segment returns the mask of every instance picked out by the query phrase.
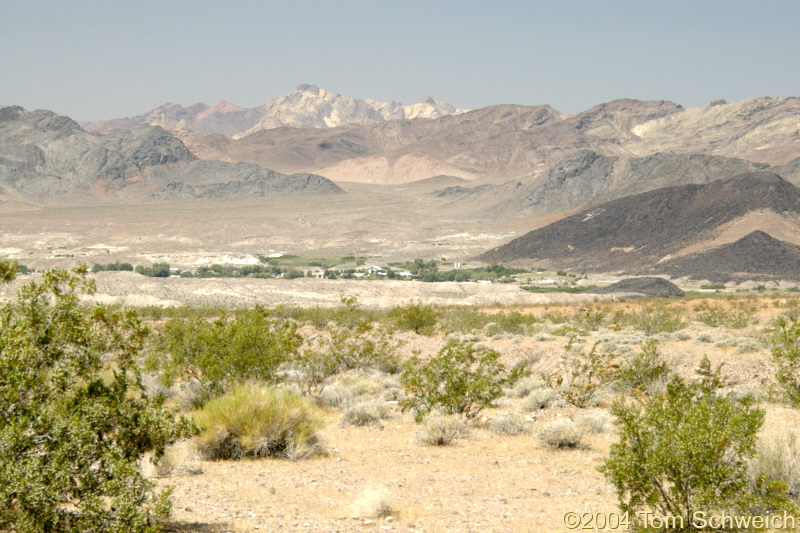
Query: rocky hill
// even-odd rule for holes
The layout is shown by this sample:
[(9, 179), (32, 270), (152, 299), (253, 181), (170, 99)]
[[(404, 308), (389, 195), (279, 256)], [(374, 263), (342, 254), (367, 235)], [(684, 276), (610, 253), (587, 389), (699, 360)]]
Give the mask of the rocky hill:
[(696, 154), (657, 153), (643, 158), (610, 156), (604, 156), (590, 150), (580, 150), (567, 156), (537, 178), (525, 180), (515, 180), (498, 185), (448, 187), (434, 192), (436, 196), (450, 198), (454, 207), (490, 218), (530, 218), (554, 214), (585, 206), (670, 186), (707, 183), (744, 173), (768, 169), (767, 165), (734, 158)]
[(666, 188), (605, 202), (526, 234), (502, 246), (484, 253), (479, 259), (491, 262), (521, 262), (590, 271), (628, 270), (642, 272), (675, 258), (712, 249), (737, 240), (747, 233), (762, 230), (786, 240), (800, 241), (800, 189), (773, 173), (765, 172), (752, 172), (702, 185), (695, 184)]
[(342, 192), (333, 182), (319, 176), (288, 176), (253, 165), (198, 160), (180, 140), (159, 127), (143, 125), (101, 136), (87, 132), (72, 119), (47, 111), (27, 111), (19, 107), (0, 108), (0, 186), (5, 200), (41, 204), (81, 204), (97, 202), (207, 197), (210, 193), (216, 197), (240, 197), (245, 195), (290, 194), (325, 194)]
[(726, 282), (732, 280), (800, 280), (800, 246), (776, 239), (766, 233), (757, 230), (734, 242), (707, 251), (691, 254), (664, 262), (654, 267), (655, 270), (675, 276), (686, 276), (696, 279), (703, 279), (718, 282)]
[(428, 96), (411, 105), (347, 97), (312, 85), (300, 85), (296, 90), (255, 108), (242, 108), (223, 100), (212, 107), (202, 103), (186, 107), (170, 102), (141, 115), (127, 118), (95, 121), (84, 125), (88, 131), (104, 132), (146, 124), (161, 126), (166, 129), (188, 130), (209, 134), (218, 134), (236, 138), (267, 129), (283, 127), (310, 128), (326, 128), (352, 124), (367, 124), (384, 121), (420, 118), (435, 118), (464, 111), (449, 104), (435, 100)]

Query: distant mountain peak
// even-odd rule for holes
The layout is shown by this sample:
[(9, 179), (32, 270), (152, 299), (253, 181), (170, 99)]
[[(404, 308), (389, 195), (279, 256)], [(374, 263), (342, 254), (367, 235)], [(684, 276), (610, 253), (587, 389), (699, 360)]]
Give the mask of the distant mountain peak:
[(350, 124), (367, 124), (399, 119), (434, 118), (466, 111), (427, 96), (412, 105), (348, 97), (312, 84), (303, 83), (297, 86), (296, 90), (271, 100), (262, 106), (247, 109), (223, 100), (211, 107), (200, 103), (187, 107), (169, 102), (137, 117), (99, 121), (85, 124), (87, 131), (104, 132), (131, 127), (140, 124), (158, 125), (173, 130), (188, 130), (203, 133), (219, 133), (235, 139), (260, 131), (286, 126), (304, 128), (327, 128)]

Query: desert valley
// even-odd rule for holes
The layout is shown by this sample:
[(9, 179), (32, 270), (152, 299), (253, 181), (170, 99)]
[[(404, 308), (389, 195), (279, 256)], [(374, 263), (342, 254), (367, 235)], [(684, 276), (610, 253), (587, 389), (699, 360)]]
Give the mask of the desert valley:
[[(630, 512), (632, 529), (660, 530), (633, 512), (651, 508), (661, 518), (687, 509), (673, 500), (678, 482), (658, 476), (632, 482), (623, 475), (621, 437), (635, 440), (624, 416), (654, 424), (652, 448), (665, 464), (674, 459), (665, 450), (699, 450), (709, 440), (732, 473), (682, 496), (715, 512), (781, 513), (800, 504), (800, 433), (796, 394), (800, 303), (800, 98), (759, 97), (692, 108), (667, 101), (613, 100), (572, 115), (547, 106), (500, 105), (467, 110), (426, 96), (412, 105), (352, 98), (309, 84), (252, 109), (228, 103), (161, 106), (136, 116), (81, 123), (54, 110), (0, 108), (0, 259), (16, 264), (16, 275), (0, 286), (8, 330), (35, 315), (14, 312), (28, 283), (47, 283), (49, 271), (87, 267), (51, 295), (71, 312), (96, 307), (112, 314), (132, 309), (151, 333), (135, 348), (142, 394), (192, 421), (194, 429), (174, 434), (162, 458), (135, 457), (145, 480), (172, 491), (172, 514), (159, 523), (167, 531), (552, 531), (617, 529), (597, 521)], [(46, 530), (18, 491), (6, 490), (0, 531)], [(662, 401), (679, 403), (699, 420), (668, 419), (662, 427), (646, 417)], [(80, 498), (53, 506), (59, 527), (79, 529)], [(94, 315), (94, 329), (133, 326)], [(652, 482), (672, 491), (664, 503), (644, 486)], [(701, 411), (697, 397), (721, 404), (727, 412)], [(706, 464), (689, 452), (675, 462)], [(63, 355), (81, 343), (65, 336)], [(84, 294), (76, 280), (92, 281)], [(270, 423), (259, 427), (260, 408)]]

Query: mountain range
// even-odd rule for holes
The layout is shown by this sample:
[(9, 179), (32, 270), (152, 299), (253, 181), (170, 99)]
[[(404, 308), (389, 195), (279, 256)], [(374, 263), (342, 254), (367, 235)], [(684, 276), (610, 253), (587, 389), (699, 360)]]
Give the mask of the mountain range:
[(498, 105), (432, 119), (398, 120), (367, 124), (351, 124), (321, 129), (276, 128), (263, 130), (237, 139), (186, 131), (176, 133), (190, 150), (201, 158), (254, 163), (283, 172), (314, 172), (338, 181), (390, 184), (406, 183), (438, 175), (449, 175), (472, 180), (480, 179), (492, 181), (527, 180), (539, 178), (555, 164), (574, 152), (589, 150), (605, 157), (642, 158), (658, 153), (697, 154), (738, 158), (771, 165), (784, 165), (800, 157), (800, 98), (755, 98), (741, 102), (691, 109), (666, 101), (615, 100), (574, 115), (567, 115), (547, 106)]
[(427, 98), (411, 106), (350, 98), (306, 85), (259, 108), (245, 109), (223, 102), (212, 107), (199, 104), (186, 108), (170, 104), (138, 117), (82, 125), (53, 111), (30, 111), (14, 106), (0, 109), (0, 204), (66, 205), (123, 204), (308, 196), (322, 208), (328, 195), (346, 193), (336, 182), (361, 182), (367, 185), (344, 186), (349, 192), (359, 191), (351, 204), (383, 197), (396, 186), (447, 220), (475, 220), (533, 230), (480, 256), (483, 261), (510, 262), (587, 271), (617, 271), (726, 279), (748, 276), (766, 279), (800, 279), (800, 130), (800, 98), (754, 98), (734, 103), (716, 101), (707, 107), (687, 109), (670, 101), (615, 100), (571, 116), (547, 106), (498, 105), (467, 111)]
[(147, 124), (175, 130), (188, 130), (209, 134), (219, 134), (229, 137), (238, 138), (263, 130), (284, 127), (309, 128), (327, 128), (350, 124), (365, 124), (395, 120), (422, 118), (433, 118), (465, 111), (447, 103), (438, 101), (429, 96), (423, 98), (413, 105), (404, 105), (397, 102), (380, 102), (375, 100), (354, 98), (331, 92), (313, 85), (302, 84), (294, 91), (254, 108), (243, 108), (223, 100), (212, 106), (200, 103), (185, 107), (178, 104), (168, 103), (135, 117), (95, 121), (82, 124), (88, 132), (107, 132)]

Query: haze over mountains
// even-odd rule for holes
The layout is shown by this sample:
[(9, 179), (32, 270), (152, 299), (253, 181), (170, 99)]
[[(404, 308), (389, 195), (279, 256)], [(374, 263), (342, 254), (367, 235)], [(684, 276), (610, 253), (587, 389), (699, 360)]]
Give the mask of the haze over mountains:
[(127, 118), (95, 121), (84, 124), (87, 131), (106, 132), (146, 124), (160, 126), (167, 129), (188, 130), (237, 138), (259, 131), (281, 127), (312, 128), (327, 128), (350, 124), (364, 124), (402, 119), (433, 118), (466, 111), (427, 96), (412, 105), (348, 97), (312, 85), (302, 84), (294, 91), (254, 108), (243, 108), (222, 100), (213, 106), (199, 103), (186, 107), (170, 102), (141, 115)]

